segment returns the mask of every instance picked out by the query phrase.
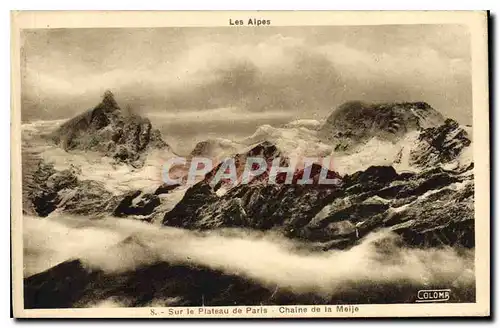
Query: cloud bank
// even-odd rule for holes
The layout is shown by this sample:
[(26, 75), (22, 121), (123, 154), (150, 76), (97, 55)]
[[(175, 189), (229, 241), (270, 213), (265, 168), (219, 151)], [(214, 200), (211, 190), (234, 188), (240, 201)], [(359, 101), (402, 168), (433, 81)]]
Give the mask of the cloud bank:
[[(222, 108), (232, 108), (257, 126), (267, 114), (274, 119), (280, 115), (282, 122), (300, 118), (323, 118), (343, 102), (353, 100), (380, 102), (405, 101), (426, 101), (445, 115), (456, 119), (465, 124), (471, 123), (471, 91), (470, 44), (468, 31), (462, 26), (414, 25), (410, 26), (363, 26), (234, 28), (95, 29), (74, 29), (25, 31), (23, 35), (22, 64), (22, 120), (65, 118), (92, 107), (106, 89), (111, 89), (122, 105), (144, 114), (185, 116), (186, 121), (193, 111), (199, 111), (206, 121), (218, 120), (221, 126), (225, 122), (212, 111)], [(264, 112), (257, 118), (247, 113)], [(234, 129), (238, 131), (238, 124), (232, 123)]]
[[(270, 232), (265, 233), (238, 229), (216, 230), (204, 233), (199, 233), (168, 227), (161, 227), (132, 220), (110, 218), (99, 220), (88, 220), (69, 216), (51, 217), (49, 221), (24, 216), (24, 232), (25, 276), (29, 276), (49, 268), (65, 260), (78, 258), (91, 267), (98, 268), (110, 273), (125, 272), (163, 261), (173, 264), (187, 263), (246, 277), (267, 286), (277, 286), (291, 290), (299, 294), (311, 292), (326, 295), (334, 295), (348, 288), (369, 284), (373, 285), (410, 283), (421, 286), (440, 285), (463, 289), (472, 288), (474, 281), (474, 250), (458, 250), (450, 248), (424, 249), (402, 247), (394, 233), (382, 231), (369, 235), (358, 245), (347, 250), (313, 251), (305, 245)], [(135, 242), (122, 243), (130, 236)]]

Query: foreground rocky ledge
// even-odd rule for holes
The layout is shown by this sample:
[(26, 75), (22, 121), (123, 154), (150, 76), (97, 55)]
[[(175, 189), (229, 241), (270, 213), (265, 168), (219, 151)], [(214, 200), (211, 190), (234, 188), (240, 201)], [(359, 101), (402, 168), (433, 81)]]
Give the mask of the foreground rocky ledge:
[(237, 186), (221, 196), (204, 180), (188, 190), (181, 201), (169, 212), (165, 214), (163, 224), (192, 229), (209, 229), (227, 227), (246, 227), (261, 230), (278, 229), (290, 237), (324, 243), (325, 248), (345, 248), (353, 245), (365, 235), (380, 228), (389, 228), (401, 234), (408, 245), (417, 246), (438, 246), (442, 245), (474, 247), (474, 186), (471, 166), (460, 171), (449, 171), (439, 168), (425, 171), (421, 173), (405, 173), (399, 174), (391, 167), (371, 167), (366, 170), (344, 177), (340, 186), (296, 185), (273, 185), (261, 184)]
[[(247, 278), (196, 265), (160, 263), (141, 267), (131, 271), (116, 273), (107, 273), (101, 270), (90, 268), (78, 259), (62, 263), (46, 271), (24, 279), (24, 296), (25, 308), (62, 308), (99, 306), (101, 302), (116, 302), (123, 307), (168, 306), (243, 306), (314, 304), (340, 304), (415, 303), (416, 291), (422, 288), (420, 284), (409, 281), (401, 281), (396, 284), (390, 281), (373, 283), (367, 282), (357, 283), (354, 289), (351, 285), (341, 286), (331, 295), (313, 292), (297, 292), (270, 284), (264, 285)], [(471, 283), (455, 287), (449, 302), (475, 302), (475, 290)], [(437, 284), (428, 284), (424, 287), (429, 289), (443, 287)]]

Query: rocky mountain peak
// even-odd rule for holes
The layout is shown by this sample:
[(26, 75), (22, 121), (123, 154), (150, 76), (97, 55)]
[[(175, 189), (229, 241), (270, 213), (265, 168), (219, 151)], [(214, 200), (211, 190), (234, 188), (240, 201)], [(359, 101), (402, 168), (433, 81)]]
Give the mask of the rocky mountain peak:
[(136, 115), (129, 115), (123, 112), (110, 91), (106, 91), (100, 103), (93, 108), (67, 121), (57, 130), (52, 135), (52, 139), (67, 151), (74, 149), (96, 151), (113, 158), (120, 162), (124, 162), (136, 166), (142, 166), (144, 158), (143, 154), (150, 148), (162, 149), (169, 146), (162, 139), (160, 131), (153, 128), (149, 119)]
[[(288, 157), (282, 156), (282, 152), (278, 149), (276, 145), (268, 141), (265, 141), (253, 146), (247, 151), (238, 153), (225, 159), (217, 165), (205, 176), (204, 181), (207, 182), (211, 181), (219, 170), (224, 160), (230, 159), (234, 160), (236, 170), (238, 179), (240, 179), (245, 169), (248, 157), (254, 157), (263, 158), (266, 162), (268, 167), (266, 172), (256, 177), (252, 178), (251, 183), (253, 183), (269, 178), (268, 174), (272, 163), (275, 158), (281, 157), (280, 165), (288, 165), (289, 161)], [(223, 185), (227, 185), (227, 183), (217, 184), (216, 189), (220, 188)]]
[(117, 103), (112, 92), (108, 90), (103, 94), (103, 97), (101, 103), (97, 106), (101, 108), (106, 112), (112, 112), (116, 110), (119, 110), (120, 108)]
[(440, 113), (425, 102), (416, 102), (394, 103), (371, 104), (358, 101), (352, 101), (343, 104), (333, 111), (325, 123), (320, 130), (320, 137), (334, 143), (337, 150), (346, 150), (352, 146), (364, 142), (373, 137), (385, 140), (396, 141), (410, 131), (441, 125), (444, 121), (444, 117)]
[(247, 152), (246, 156), (249, 157), (262, 157), (266, 159), (266, 160), (273, 159), (280, 156), (282, 154), (281, 153), (275, 144), (269, 141), (263, 141), (255, 146), (250, 150)]
[(201, 141), (196, 144), (194, 148), (191, 152), (190, 155), (194, 157), (199, 156), (206, 156), (211, 153), (210, 152), (213, 143), (209, 140), (204, 140), (206, 141)]
[(420, 167), (427, 167), (436, 165), (442, 163), (447, 163), (457, 158), (464, 148), (468, 147), (471, 143), (468, 133), (455, 121), (451, 119), (447, 119), (442, 125), (435, 127), (430, 127), (422, 130), (419, 135), (418, 140), (418, 145), (410, 152), (410, 164)]

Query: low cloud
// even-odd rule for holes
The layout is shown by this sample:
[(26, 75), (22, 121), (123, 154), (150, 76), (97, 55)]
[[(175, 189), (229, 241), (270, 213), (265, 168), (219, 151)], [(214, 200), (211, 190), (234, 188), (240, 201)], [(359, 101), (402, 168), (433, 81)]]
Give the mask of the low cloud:
[[(81, 218), (65, 216), (43, 220), (24, 217), (24, 232), (25, 275), (28, 276), (47, 269), (67, 259), (79, 258), (90, 266), (110, 272), (120, 272), (134, 270), (139, 267), (163, 261), (175, 264), (188, 263), (222, 271), (229, 274), (241, 275), (267, 286), (277, 286), (299, 293), (312, 292), (327, 295), (332, 295), (357, 286), (387, 284), (412, 284), (423, 286), (442, 285), (457, 288), (472, 288), (474, 281), (474, 251), (458, 251), (451, 248), (430, 249), (404, 248), (398, 241), (397, 235), (388, 231), (380, 231), (366, 237), (359, 245), (344, 251), (313, 251), (306, 245), (269, 232), (265, 233), (240, 229), (221, 230), (199, 233), (168, 227), (160, 227), (131, 220), (110, 218), (101, 220), (85, 220)], [(134, 242), (122, 243), (127, 237), (132, 237)]]

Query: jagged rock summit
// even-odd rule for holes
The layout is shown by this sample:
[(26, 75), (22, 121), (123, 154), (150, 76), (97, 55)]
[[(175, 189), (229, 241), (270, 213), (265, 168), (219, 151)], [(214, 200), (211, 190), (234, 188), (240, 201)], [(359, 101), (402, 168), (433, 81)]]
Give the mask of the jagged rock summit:
[(415, 102), (380, 104), (370, 104), (358, 101), (354, 101), (345, 103), (337, 108), (328, 118), (324, 125), (320, 128), (320, 134), (322, 138), (334, 143), (336, 150), (346, 150), (353, 146), (364, 142), (371, 138), (376, 137), (382, 140), (394, 141), (411, 131), (438, 126), (444, 123), (445, 119), (440, 113), (425, 102)]
[(430, 127), (422, 130), (419, 135), (417, 147), (410, 152), (410, 163), (418, 167), (431, 167), (440, 163), (448, 163), (460, 156), (463, 150), (471, 145), (471, 140), (469, 134), (455, 121), (451, 119), (447, 119), (444, 124), (437, 127)]
[(126, 113), (121, 109), (110, 91), (106, 91), (101, 102), (93, 108), (67, 121), (51, 135), (52, 140), (68, 151), (75, 149), (89, 151), (96, 151), (113, 158), (120, 162), (124, 162), (137, 167), (142, 166), (144, 157), (142, 155), (149, 148), (163, 149), (169, 146), (162, 139), (160, 131), (153, 128), (149, 119), (136, 115)]

